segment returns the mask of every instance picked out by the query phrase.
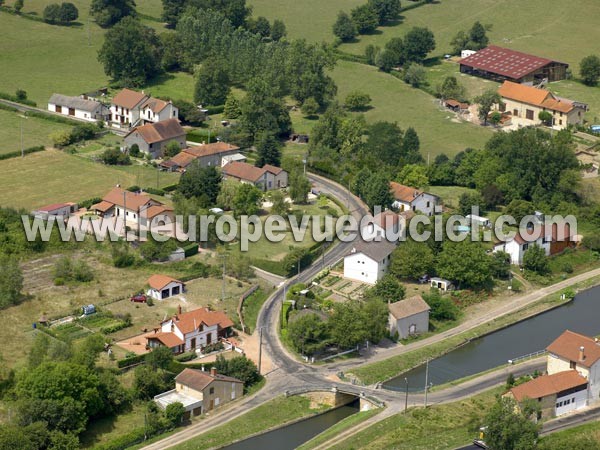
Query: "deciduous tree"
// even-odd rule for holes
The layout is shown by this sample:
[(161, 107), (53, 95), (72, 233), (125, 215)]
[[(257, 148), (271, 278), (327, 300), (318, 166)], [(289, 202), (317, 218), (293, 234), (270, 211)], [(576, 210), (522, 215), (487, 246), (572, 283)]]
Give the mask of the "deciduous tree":
[(392, 254), (392, 260), (390, 268), (390, 272), (401, 279), (408, 279), (415, 280), (424, 275), (432, 274), (434, 266), (434, 255), (430, 247), (424, 242), (417, 242), (412, 240), (408, 240), (397, 247)]
[(590, 55), (583, 58), (580, 63), (580, 75), (584, 84), (591, 86), (595, 86), (600, 78), (600, 58), (596, 55)]
[(136, 16), (137, 14), (135, 9), (136, 5), (134, 0), (92, 0), (90, 8), (90, 15), (93, 17), (97, 24), (103, 28), (111, 27), (125, 17), (130, 16)]
[(374, 9), (372, 5), (367, 4), (363, 4), (352, 9), (351, 14), (352, 20), (356, 26), (359, 34), (365, 34), (372, 33), (377, 27), (379, 23), (379, 17), (376, 10)]
[(195, 81), (194, 98), (195, 102), (205, 105), (223, 105), (230, 91), (230, 80), (229, 75), (222, 60), (212, 58), (204, 61), (202, 65), (195, 75)]
[(357, 26), (347, 13), (340, 11), (338, 14), (336, 21), (333, 26), (333, 34), (343, 42), (347, 42), (353, 40), (358, 33)]

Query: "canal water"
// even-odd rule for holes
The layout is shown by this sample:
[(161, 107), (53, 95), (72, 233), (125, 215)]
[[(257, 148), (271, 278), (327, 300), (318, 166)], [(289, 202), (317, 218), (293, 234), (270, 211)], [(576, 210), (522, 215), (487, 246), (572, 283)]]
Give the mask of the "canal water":
[[(306, 442), (335, 424), (341, 420), (359, 411), (359, 401), (357, 400), (350, 404), (290, 425), (235, 443), (223, 448), (223, 450), (248, 450), (265, 449), (292, 450)], [(276, 410), (272, 413), (276, 414)]]
[[(509, 360), (545, 349), (557, 337), (566, 329), (591, 336), (600, 334), (600, 287), (596, 287), (580, 293), (569, 303), (473, 341), (429, 362), (429, 382), (438, 385), (482, 372), (505, 364)], [(384, 388), (396, 390), (404, 390), (406, 386), (405, 378), (408, 379), (409, 391), (424, 391), (427, 366), (423, 365), (384, 383)]]

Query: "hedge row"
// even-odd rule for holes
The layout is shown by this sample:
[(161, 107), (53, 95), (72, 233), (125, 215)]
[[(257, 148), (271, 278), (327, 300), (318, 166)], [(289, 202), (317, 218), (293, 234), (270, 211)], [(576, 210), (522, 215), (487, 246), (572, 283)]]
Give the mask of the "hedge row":
[(128, 367), (132, 365), (137, 364), (144, 361), (146, 355), (144, 354), (140, 354), (142, 355), (137, 355), (125, 358), (117, 361), (117, 367), (119, 368), (123, 368)]
[(35, 102), (27, 99), (19, 99), (16, 95), (12, 95), (4, 92), (0, 92), (0, 99), (2, 99), (34, 107), (38, 106)]
[(2, 154), (0, 154), (0, 160), (4, 160), (12, 158), (19, 157), (23, 154), (27, 155), (28, 154), (29, 154), (38, 152), (46, 150), (44, 146), (34, 146), (36, 147), (31, 147), (23, 150), (23, 152), (19, 151), (14, 151)]
[(27, 111), (25, 114), (29, 117), (34, 117), (46, 120), (69, 125), (77, 125), (83, 123), (76, 120), (70, 119), (64, 116), (55, 115), (39, 111)]
[(130, 326), (131, 326), (131, 324), (124, 321), (122, 321), (112, 325), (100, 328), (101, 333), (106, 334), (110, 334), (121, 330)]
[(9, 105), (3, 104), (5, 103), (0, 103), (0, 109), (12, 112), (19, 112), (21, 111), (17, 108)]
[(335, 51), (335, 55), (338, 59), (345, 60), (351, 62), (359, 63), (364, 64), (368, 64), (368, 61), (366, 57), (367, 56), (361, 55), (350, 54), (336, 49)]
[(185, 258), (190, 257), (195, 255), (198, 254), (199, 248), (198, 243), (193, 243), (193, 244), (183, 247)]

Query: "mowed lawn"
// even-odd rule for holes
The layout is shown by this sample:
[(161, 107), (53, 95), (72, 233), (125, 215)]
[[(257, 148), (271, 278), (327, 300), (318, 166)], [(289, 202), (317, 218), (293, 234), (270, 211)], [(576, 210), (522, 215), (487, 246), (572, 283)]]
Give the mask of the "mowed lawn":
[(470, 123), (458, 122), (453, 113), (441, 110), (434, 98), (421, 90), (411, 87), (402, 81), (388, 74), (379, 71), (374, 67), (340, 60), (333, 72), (333, 77), (338, 86), (338, 95), (342, 101), (350, 91), (359, 90), (371, 95), (373, 108), (364, 114), (369, 122), (380, 121), (396, 121), (404, 130), (412, 125), (418, 133), (421, 143), (421, 151), (426, 159), (428, 154), (432, 157), (441, 153), (452, 155), (468, 147), (481, 148), (493, 133), (488, 129)]
[[(0, 110), (0, 154), (16, 151), (21, 149), (21, 125), (23, 128), (23, 147), (27, 148), (40, 145), (47, 145), (51, 142), (49, 135), (57, 131), (68, 130), (72, 127), (67, 125), (32, 117), (25, 118), (19, 113), (2, 110)], [(4, 166), (5, 160), (0, 163)]]
[(402, 24), (392, 27), (380, 27), (375, 35), (361, 36), (358, 43), (341, 45), (342, 50), (361, 55), (368, 44), (383, 46), (390, 38), (403, 35), (414, 26), (427, 27), (433, 31), (437, 44), (434, 54), (443, 55), (451, 50), (450, 42), (458, 31), (470, 28), (475, 21), (493, 25), (489, 35), (491, 43), (567, 62), (576, 69), (582, 57), (594, 52), (594, 44), (600, 40), (600, 27), (597, 22), (600, 15), (600, 3), (596, 0), (527, 0), (443, 0), (404, 12)]
[[(24, 158), (14, 158), (2, 161), (3, 176), (0, 185), (0, 206), (20, 207), (31, 209), (46, 204), (67, 201), (81, 201), (94, 197), (101, 197), (111, 188), (117, 184), (127, 187), (138, 183), (141, 187), (156, 186), (156, 170), (142, 166), (113, 167), (100, 164), (79, 156), (67, 154), (56, 150), (49, 150), (28, 155)], [(178, 175), (170, 173), (160, 173), (159, 184), (163, 186), (177, 182)]]
[(335, 0), (331, 1), (311, 0), (296, 1), (292, 0), (247, 0), (252, 7), (254, 17), (263, 16), (270, 20), (279, 19), (284, 21), (290, 38), (304, 38), (311, 42), (332, 41), (334, 37), (332, 27), (340, 10), (348, 12), (353, 8), (366, 2), (362, 0)]

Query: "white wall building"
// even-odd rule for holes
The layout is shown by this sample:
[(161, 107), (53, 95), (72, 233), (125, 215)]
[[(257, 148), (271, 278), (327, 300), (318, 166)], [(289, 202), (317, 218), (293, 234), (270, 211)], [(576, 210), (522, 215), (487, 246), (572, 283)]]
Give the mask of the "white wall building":
[(428, 216), (435, 214), (435, 206), (440, 204), (440, 199), (438, 196), (407, 186), (394, 182), (390, 182), (390, 189), (394, 198), (392, 206), (401, 212), (405, 211), (420, 212)]
[(417, 295), (388, 305), (389, 314), (388, 318), (390, 334), (393, 335), (397, 333), (399, 338), (403, 339), (413, 335), (428, 332), (429, 328), (429, 314), (430, 308), (420, 295)]
[(181, 294), (184, 292), (185, 286), (183, 282), (164, 275), (155, 274), (150, 277), (147, 282), (149, 286), (147, 293), (147, 295), (157, 300), (162, 300), (169, 297)]
[(391, 254), (396, 247), (396, 243), (385, 240), (368, 242), (360, 240), (356, 240), (350, 253), (344, 259), (344, 278), (351, 279), (371, 284), (374, 284), (386, 274), (391, 258)]
[(107, 120), (109, 117), (109, 109), (101, 103), (97, 101), (77, 97), (67, 96), (59, 94), (53, 94), (48, 102), (48, 110), (63, 115), (92, 122), (103, 120)]
[(364, 226), (361, 231), (362, 240), (369, 241), (377, 238), (382, 239), (394, 240), (394, 237), (399, 235), (401, 226), (403, 225), (400, 215), (389, 210), (386, 210), (374, 216), (372, 222)]

